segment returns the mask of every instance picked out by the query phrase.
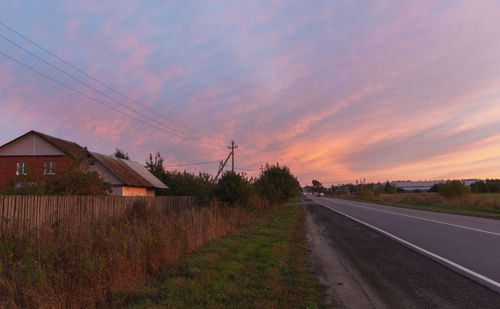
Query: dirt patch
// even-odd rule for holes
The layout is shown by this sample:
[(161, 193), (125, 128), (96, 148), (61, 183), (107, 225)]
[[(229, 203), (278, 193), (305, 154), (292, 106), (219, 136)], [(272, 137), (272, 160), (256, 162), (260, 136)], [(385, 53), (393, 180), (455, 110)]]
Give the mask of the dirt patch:
[(376, 232), (354, 221), (314, 203), (308, 203), (304, 205), (307, 215), (307, 228), (309, 244), (311, 251), (311, 263), (315, 272), (325, 284), (330, 286), (329, 292), (330, 300), (339, 307), (350, 308), (497, 308), (500, 301), (500, 295), (470, 280)]

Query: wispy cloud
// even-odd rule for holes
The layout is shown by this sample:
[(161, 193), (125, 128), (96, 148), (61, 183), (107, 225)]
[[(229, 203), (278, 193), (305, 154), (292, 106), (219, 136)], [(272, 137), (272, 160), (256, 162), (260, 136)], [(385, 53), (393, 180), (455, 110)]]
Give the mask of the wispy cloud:
[[(449, 177), (494, 177), (500, 170), (494, 159), (499, 157), (500, 90), (500, 22), (497, 17), (500, 6), (497, 1), (437, 1), (390, 2), (342, 1), (321, 2), (257, 1), (246, 3), (221, 1), (197, 3), (182, 1), (165, 3), (159, 2), (88, 1), (63, 4), (53, 0), (39, 4), (10, 2), (3, 5), (0, 19), (96, 77), (157, 112), (140, 111), (162, 124), (144, 119), (155, 126), (168, 125), (187, 136), (179, 139), (173, 130), (150, 127), (84, 98), (0, 57), (1, 141), (6, 141), (32, 128), (81, 143), (96, 151), (110, 153), (116, 147), (125, 148), (137, 161), (143, 161), (149, 152), (161, 151), (169, 164), (223, 159), (228, 151), (222, 145), (234, 137), (240, 146), (237, 154), (237, 165), (257, 169), (260, 164), (279, 161), (290, 166), (304, 184), (315, 178), (328, 182), (352, 181), (358, 178), (373, 180)], [(124, 112), (131, 112), (107, 97), (92, 91), (2, 41), (0, 50)], [(140, 107), (72, 69), (75, 75), (116, 100), (135, 108)], [(25, 46), (51, 61), (56, 60), (24, 42)], [(20, 40), (5, 29), (0, 27), (1, 34)], [(187, 130), (177, 122), (204, 133)], [(208, 166), (207, 171), (214, 171), (217, 166)], [(157, 114), (173, 118), (174, 123)]]

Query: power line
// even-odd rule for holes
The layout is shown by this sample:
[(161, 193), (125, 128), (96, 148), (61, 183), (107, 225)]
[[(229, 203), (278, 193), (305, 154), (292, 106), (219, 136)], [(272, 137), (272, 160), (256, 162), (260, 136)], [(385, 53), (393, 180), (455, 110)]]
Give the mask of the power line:
[(72, 79), (80, 83), (96, 92), (118, 104), (137, 114), (141, 115), (141, 116), (154, 122), (161, 126), (165, 127), (186, 137), (192, 138), (198, 140), (201, 138), (191, 135), (187, 135), (183, 132), (164, 124), (159, 122), (156, 120), (136, 110), (121, 102), (116, 100), (110, 96), (103, 92), (95, 88), (81, 80), (75, 77), (63, 70), (58, 67), (35, 54), (28, 50), (23, 47), (15, 42), (12, 41), (1, 34), (0, 33), (0, 38), (2, 38), (10, 43), (43, 62)]
[(208, 134), (198, 130), (188, 127), (177, 121), (158, 112), (143, 104), (142, 104), (110, 86), (89, 74), (72, 64), (68, 61), (59, 56), (45, 48), (9, 26), (0, 21), (0, 25), (42, 50), (77, 71), (83, 74), (89, 78), (102, 85), (108, 89), (133, 103), (134, 103), (161, 117), (178, 125), (186, 129), (208, 137), (226, 141), (226, 139)]
[(258, 172), (259, 170), (252, 169), (242, 168), (235, 167), (235, 169), (245, 171), (253, 171)]
[[(10, 60), (48, 79), (88, 99), (104, 106), (126, 116), (132, 119), (136, 120), (153, 128), (163, 131), (166, 131), (160, 127), (155, 126), (147, 122), (142, 119), (135, 117), (116, 108), (106, 103), (84, 93), (42, 72), (14, 58), (0, 51), (0, 55), (1, 55)], [(183, 138), (183, 136), (173, 133), (177, 137)], [(212, 144), (205, 144), (209, 146), (215, 146)], [(199, 141), (197, 143), (203, 143)]]
[(171, 165), (163, 166), (166, 167), (179, 167), (184, 166), (201, 165), (216, 163), (218, 163), (221, 161), (217, 160), (215, 161), (207, 161), (203, 162), (189, 163), (183, 164)]

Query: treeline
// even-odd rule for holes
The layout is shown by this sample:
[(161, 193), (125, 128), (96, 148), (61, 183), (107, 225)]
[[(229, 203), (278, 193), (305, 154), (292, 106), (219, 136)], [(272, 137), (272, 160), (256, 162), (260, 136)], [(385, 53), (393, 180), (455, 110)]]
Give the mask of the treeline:
[(473, 183), (470, 187), (471, 187), (471, 191), (475, 193), (499, 193), (500, 191), (500, 179), (486, 179), (485, 181), (481, 180)]
[(210, 174), (204, 173), (192, 174), (185, 171), (169, 171), (164, 169), (162, 154), (158, 153), (154, 156), (151, 154), (146, 163), (146, 168), (161, 181), (167, 185), (168, 189), (156, 189), (156, 195), (182, 195), (199, 196), (205, 200), (216, 198), (221, 201), (231, 204), (238, 203), (244, 205), (248, 205), (253, 196), (258, 196), (266, 199), (272, 203), (284, 202), (298, 194), (300, 187), (299, 181), (290, 171), (288, 167), (277, 164), (273, 165), (266, 164), (258, 178), (249, 178), (243, 173), (240, 174), (230, 171), (225, 172), (216, 182)]
[[(405, 193), (406, 191), (393, 185), (388, 180), (385, 184), (379, 183), (346, 184), (335, 186), (328, 188), (323, 187), (319, 181), (313, 179), (312, 186), (306, 186), (306, 190), (309, 192), (314, 192), (323, 193), (331, 195), (351, 195), (362, 198), (367, 198), (384, 194)], [(486, 185), (486, 183), (490, 184), (493, 189), (495, 189), (494, 184), (500, 185), (500, 181), (485, 181), (487, 182), (478, 181), (471, 186), (477, 185), (473, 190), (458, 180), (448, 180), (447, 182), (434, 184), (428, 191), (437, 193), (442, 196), (448, 198), (460, 198), (468, 196), (471, 192), (500, 192), (500, 186), (498, 189), (499, 191), (475, 191), (479, 185)], [(423, 193), (423, 190), (412, 190), (411, 193)]]

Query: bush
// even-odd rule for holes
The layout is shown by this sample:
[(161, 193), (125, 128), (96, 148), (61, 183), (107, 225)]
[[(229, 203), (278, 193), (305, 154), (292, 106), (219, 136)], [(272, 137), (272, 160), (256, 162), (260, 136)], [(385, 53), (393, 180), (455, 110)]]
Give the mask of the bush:
[(389, 181), (387, 181), (384, 187), (384, 189), (385, 193), (392, 194), (396, 193), (397, 191), (396, 187), (392, 185)]
[(92, 171), (89, 167), (88, 162), (85, 158), (76, 160), (73, 162), (59, 165), (56, 175), (47, 175), (41, 176), (43, 171), (43, 165), (39, 166), (35, 165), (29, 170), (27, 175), (16, 177), (16, 181), (11, 180), (5, 183), (0, 186), (0, 194), (6, 194), (29, 195), (106, 195), (111, 192), (112, 186), (99, 176), (98, 172)]
[(440, 192), (440, 188), (441, 188), (443, 184), (441, 183), (437, 183), (433, 185), (432, 185), (430, 189), (429, 188), (428, 192), (433, 192), (437, 193)]
[(199, 196), (208, 199), (214, 196), (215, 185), (211, 176), (206, 173), (200, 173), (197, 175), (189, 173), (185, 171), (181, 172), (177, 171), (166, 171), (163, 166), (163, 159), (160, 153), (158, 153), (153, 157), (152, 153), (146, 162), (146, 168), (155, 176), (165, 184), (167, 185), (168, 189), (156, 189), (156, 195), (183, 196)]
[(360, 192), (358, 193), (359, 197), (373, 197), (375, 194), (373, 190), (373, 185), (369, 184), (365, 184), (367, 185), (362, 185), (361, 188)]
[(439, 189), (439, 194), (444, 197), (449, 198), (456, 198), (465, 197), (469, 195), (470, 193), (470, 189), (461, 182), (457, 180), (452, 180), (454, 181), (448, 181), (440, 186)]
[(280, 167), (279, 164), (273, 165), (266, 164), (265, 168), (258, 179), (255, 184), (257, 191), (264, 197), (273, 203), (280, 202), (286, 202), (292, 197), (297, 195), (300, 189), (300, 185), (297, 179), (286, 166)]
[(251, 189), (249, 180), (245, 176), (237, 173), (230, 171), (224, 173), (220, 180), (215, 188), (215, 194), (218, 199), (223, 202), (228, 202), (235, 205), (236, 201), (245, 206), (248, 204), (251, 194)]

